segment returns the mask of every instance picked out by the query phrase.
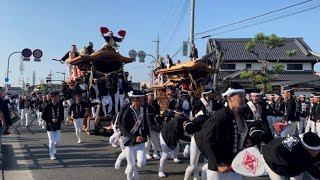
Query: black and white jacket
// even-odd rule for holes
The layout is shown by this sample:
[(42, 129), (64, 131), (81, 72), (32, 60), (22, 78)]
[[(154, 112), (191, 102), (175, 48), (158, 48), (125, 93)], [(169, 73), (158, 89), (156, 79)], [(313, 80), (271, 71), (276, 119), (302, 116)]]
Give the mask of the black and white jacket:
[(194, 134), (194, 136), (197, 146), (202, 154), (208, 159), (208, 169), (215, 171), (218, 171), (217, 165), (221, 163), (231, 166), (232, 161), (237, 154), (241, 151), (244, 146), (244, 143), (247, 136), (248, 132), (245, 122), (241, 116), (240, 118), (242, 122), (245, 126), (242, 130), (243, 134), (241, 135), (237, 121), (233, 113), (228, 106), (222, 109), (215, 112), (213, 116), (205, 122), (202, 129)]
[[(47, 104), (43, 111), (41, 118), (46, 121), (46, 125), (47, 131), (52, 131), (61, 130), (61, 121), (65, 120), (64, 119), (64, 108), (62, 104), (63, 103), (58, 103), (55, 105), (51, 104), (53, 103), (48, 103), (50, 104)], [(58, 122), (56, 123), (53, 122), (53, 118), (58, 118)]]
[(27, 99), (29, 100), (24, 100), (20, 101), (19, 108), (22, 109), (27, 108), (28, 109), (32, 109), (33, 107), (31, 100)]
[(267, 163), (271, 170), (277, 174), (288, 177), (293, 177), (298, 175), (306, 171), (311, 168), (315, 161), (303, 146), (301, 141), (299, 137), (290, 136), (292, 137), (280, 138), (276, 139), (269, 143), (265, 146), (262, 153), (266, 163)]
[(299, 106), (295, 99), (292, 97), (290, 97), (287, 101), (285, 105), (286, 109), (284, 117), (284, 120), (288, 122), (289, 121), (300, 121), (300, 111)]
[(285, 113), (285, 103), (282, 101), (278, 101), (280, 102), (275, 102), (274, 111), (274, 115), (277, 117), (283, 117)]
[(183, 116), (184, 117), (179, 117), (172, 119), (169, 123), (165, 124), (161, 131), (161, 136), (162, 134), (163, 139), (169, 148), (173, 150), (175, 149), (179, 141), (179, 139), (189, 142), (191, 141), (191, 138), (187, 136), (184, 135), (184, 131), (183, 124), (185, 121), (189, 121), (189, 119), (188, 118)]
[(146, 116), (148, 124), (150, 129), (157, 132), (161, 132), (160, 131), (162, 128), (162, 124), (160, 124), (155, 120), (157, 119), (155, 119), (157, 115), (160, 115), (160, 107), (158, 103), (156, 102), (158, 101), (153, 101), (153, 104), (151, 105), (150, 106), (147, 102), (145, 106), (146, 112)]
[(203, 115), (205, 115), (209, 116), (213, 111), (212, 108), (213, 110), (213, 104), (211, 100), (208, 102), (207, 102), (209, 106), (208, 108), (210, 108), (209, 113), (207, 109), (201, 100), (200, 98), (198, 101), (197, 100), (193, 108), (193, 113), (195, 116), (198, 112), (202, 111), (203, 113)]
[[(138, 119), (138, 116), (137, 118), (134, 110), (133, 110), (131, 106), (129, 106), (123, 113), (121, 119), (120, 126), (120, 130), (123, 135), (130, 139), (123, 145), (127, 146), (131, 146), (137, 144), (143, 143), (147, 141), (147, 137), (149, 134), (149, 129), (148, 124), (146, 118), (146, 113), (144, 109), (143, 112), (143, 119), (141, 124), (138, 130), (133, 134), (130, 133), (130, 132), (134, 126)], [(139, 136), (141, 136), (145, 139), (144, 142), (139, 142), (141, 143), (136, 142), (136, 138)]]
[(79, 103), (73, 103), (70, 107), (69, 116), (71, 116), (75, 119), (82, 118), (84, 118), (85, 114), (86, 107), (87, 108), (89, 108), (94, 106), (98, 104), (99, 103), (90, 103), (82, 101)]

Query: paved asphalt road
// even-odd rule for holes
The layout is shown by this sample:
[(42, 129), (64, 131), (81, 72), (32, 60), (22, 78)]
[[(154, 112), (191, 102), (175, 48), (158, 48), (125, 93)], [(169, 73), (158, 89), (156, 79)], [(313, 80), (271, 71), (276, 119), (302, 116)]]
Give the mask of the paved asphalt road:
[[(36, 120), (33, 120), (30, 127), (20, 126), (19, 120), (12, 126), (10, 135), (3, 136), (2, 150), (5, 157), (3, 164), (3, 171), (4, 179), (20, 179), (27, 180), (31, 179), (40, 180), (66, 180), (77, 179), (81, 180), (90, 179), (110, 179), (121, 180), (126, 178), (124, 172), (126, 163), (124, 160), (120, 170), (114, 170), (114, 164), (117, 156), (120, 152), (118, 148), (113, 148), (108, 142), (108, 137), (91, 135), (87, 135), (84, 131), (82, 134), (84, 143), (80, 145), (76, 143), (77, 140), (75, 135), (73, 126), (63, 126), (61, 144), (57, 149), (56, 160), (50, 160), (48, 153), (48, 138), (45, 130), (39, 127)], [(184, 171), (188, 164), (186, 159), (181, 156), (185, 163), (177, 164), (169, 159), (166, 168), (166, 172), (168, 176), (167, 180), (173, 180), (183, 179)], [(158, 179), (157, 172), (160, 161), (150, 160), (144, 168), (139, 170), (140, 178), (145, 180)]]
[[(118, 148), (114, 148), (108, 144), (108, 137), (91, 135), (87, 135), (84, 131), (82, 134), (84, 140), (84, 144), (76, 144), (76, 138), (73, 126), (62, 126), (62, 137), (61, 144), (57, 149), (56, 160), (50, 160), (48, 153), (48, 138), (45, 130), (39, 127), (34, 119), (29, 127), (21, 126), (19, 121), (14, 124), (11, 128), (11, 134), (3, 136), (2, 151), (5, 157), (3, 164), (3, 178), (6, 180), (64, 180), (74, 180), (72, 179), (82, 180), (93, 179), (102, 180), (106, 179), (111, 180), (122, 180), (126, 178), (124, 172), (126, 163), (124, 160), (120, 170), (114, 170), (114, 164), (117, 156), (120, 152)], [(184, 158), (180, 153), (180, 158), (184, 163), (177, 164), (168, 159), (165, 172), (169, 175), (165, 180), (178, 180), (183, 179), (184, 172), (188, 164), (188, 159)], [(153, 160), (149, 160), (144, 168), (139, 170), (140, 180), (148, 180), (159, 179), (157, 173), (159, 161)], [(258, 178), (261, 179), (269, 179), (267, 178)]]

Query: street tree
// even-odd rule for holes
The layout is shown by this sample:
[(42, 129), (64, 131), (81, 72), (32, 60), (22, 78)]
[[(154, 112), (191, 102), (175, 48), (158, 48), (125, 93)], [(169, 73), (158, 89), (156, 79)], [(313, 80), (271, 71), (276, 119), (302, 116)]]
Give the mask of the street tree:
[[(272, 91), (272, 86), (267, 84), (269, 82), (279, 76), (277, 75), (283, 71), (285, 66), (279, 62), (280, 56), (277, 62), (273, 63), (267, 61), (270, 54), (274, 49), (282, 47), (285, 43), (283, 39), (279, 37), (275, 34), (271, 34), (270, 36), (264, 34), (264, 33), (260, 32), (246, 44), (245, 49), (256, 56), (257, 61), (261, 63), (262, 64), (261, 69), (257, 71), (251, 70), (248, 69), (240, 74), (240, 78), (244, 78), (249, 79), (253, 82), (254, 86), (256, 86), (260, 89), (265, 93)], [(258, 50), (257, 45), (259, 43), (263, 44), (267, 49), (268, 50), (266, 52)], [(295, 50), (288, 50), (286, 56), (292, 56), (296, 54), (298, 52)], [(272, 72), (271, 74), (268, 70), (268, 66), (271, 65), (272, 64)]]
[(145, 92), (149, 89), (148, 88), (147, 84), (144, 83), (141, 87), (141, 90)]

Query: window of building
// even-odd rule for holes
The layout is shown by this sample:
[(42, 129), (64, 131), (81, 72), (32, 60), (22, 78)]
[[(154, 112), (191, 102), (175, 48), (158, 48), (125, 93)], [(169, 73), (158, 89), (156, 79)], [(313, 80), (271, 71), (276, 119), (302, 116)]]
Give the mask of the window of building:
[(222, 64), (221, 66), (221, 70), (235, 70), (236, 69), (236, 65), (234, 64)]
[(252, 67), (252, 65), (250, 64), (246, 64), (246, 68), (249, 69), (253, 68)]
[(303, 64), (287, 64), (287, 70), (303, 70)]

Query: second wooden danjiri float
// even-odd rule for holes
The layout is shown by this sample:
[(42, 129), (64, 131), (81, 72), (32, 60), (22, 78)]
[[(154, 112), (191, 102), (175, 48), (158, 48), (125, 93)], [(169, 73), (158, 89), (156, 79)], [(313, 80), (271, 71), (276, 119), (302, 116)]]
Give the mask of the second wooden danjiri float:
[(175, 95), (175, 89), (178, 88), (193, 94), (194, 98), (200, 98), (202, 92), (204, 88), (204, 84), (205, 80), (209, 78), (213, 71), (210, 69), (204, 60), (199, 59), (199, 60), (192, 61), (176, 64), (171, 67), (157, 70), (155, 73), (156, 78), (155, 83), (153, 87), (156, 97), (160, 105), (161, 113), (167, 109), (168, 99), (169, 94)]

